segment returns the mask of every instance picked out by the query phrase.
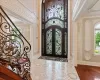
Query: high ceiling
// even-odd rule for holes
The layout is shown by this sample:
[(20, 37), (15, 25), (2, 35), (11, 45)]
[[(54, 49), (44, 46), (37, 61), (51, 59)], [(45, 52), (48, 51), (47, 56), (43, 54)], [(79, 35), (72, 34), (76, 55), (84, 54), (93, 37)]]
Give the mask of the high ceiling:
[(37, 1), (35, 0), (16, 0), (19, 2), (32, 12), (34, 12), (34, 3)]
[(93, 6), (91, 9), (91, 11), (100, 11), (100, 0), (98, 0), (98, 2), (94, 5)]
[(100, 16), (100, 0), (75, 0), (77, 1), (75, 5), (74, 4), (73, 13), (73, 20), (75, 20), (79, 18), (79, 17), (86, 16), (84, 17), (89, 16)]
[(87, 11), (89, 12), (88, 16), (100, 16), (100, 0), (99, 0)]

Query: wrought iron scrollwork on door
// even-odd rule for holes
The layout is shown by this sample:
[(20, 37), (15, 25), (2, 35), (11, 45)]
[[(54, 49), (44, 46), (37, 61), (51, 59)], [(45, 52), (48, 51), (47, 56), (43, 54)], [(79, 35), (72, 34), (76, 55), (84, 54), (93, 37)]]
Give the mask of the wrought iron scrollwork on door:
[(68, 0), (43, 0), (42, 3), (42, 52), (44, 56), (50, 56), (59, 57), (63, 57), (67, 58), (68, 50)]

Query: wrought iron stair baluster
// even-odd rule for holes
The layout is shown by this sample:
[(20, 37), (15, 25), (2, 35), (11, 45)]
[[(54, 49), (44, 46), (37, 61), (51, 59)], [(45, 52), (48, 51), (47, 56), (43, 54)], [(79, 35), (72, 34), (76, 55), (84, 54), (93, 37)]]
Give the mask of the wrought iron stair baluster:
[(30, 60), (28, 56), (28, 55), (31, 50), (31, 46), (29, 42), (23, 35), (15, 25), (13, 22), (8, 16), (1, 6), (0, 7), (0, 65), (2, 65), (9, 69), (20, 76), (21, 77), (23, 78), (21, 79), (27, 80), (31, 80), (30, 71)]

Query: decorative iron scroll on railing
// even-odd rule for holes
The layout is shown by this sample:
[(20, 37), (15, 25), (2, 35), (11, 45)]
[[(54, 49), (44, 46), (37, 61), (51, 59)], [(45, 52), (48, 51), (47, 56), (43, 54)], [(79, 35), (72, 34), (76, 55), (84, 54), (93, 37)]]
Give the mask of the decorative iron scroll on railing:
[(2, 65), (6, 67), (17, 74), (21, 77), (22, 77), (23, 80), (31, 80), (30, 73), (30, 60), (28, 54), (29, 53), (31, 49), (31, 45), (30, 44), (27, 40), (18, 29), (12, 21), (5, 12), (0, 5), (0, 65)]

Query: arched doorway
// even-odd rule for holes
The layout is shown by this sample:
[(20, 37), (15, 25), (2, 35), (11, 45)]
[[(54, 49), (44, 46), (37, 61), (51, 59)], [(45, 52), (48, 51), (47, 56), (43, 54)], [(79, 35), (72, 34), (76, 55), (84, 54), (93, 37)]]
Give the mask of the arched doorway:
[(61, 57), (63, 57), (67, 58), (68, 50), (68, 1), (66, 0), (43, 0), (42, 5), (42, 55), (45, 56)]

